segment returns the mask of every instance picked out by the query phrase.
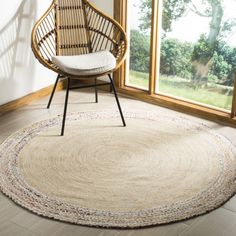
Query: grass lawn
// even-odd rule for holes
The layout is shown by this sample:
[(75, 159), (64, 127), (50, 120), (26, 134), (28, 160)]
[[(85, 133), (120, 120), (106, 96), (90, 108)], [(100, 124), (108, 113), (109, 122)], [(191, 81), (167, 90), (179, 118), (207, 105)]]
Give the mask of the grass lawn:
[[(202, 103), (224, 109), (231, 110), (232, 99), (232, 95), (222, 94), (219, 89), (218, 93), (216, 88), (215, 91), (210, 91), (206, 88), (201, 88), (195, 89), (191, 87), (190, 88), (190, 83), (176, 79), (173, 76), (172, 78), (165, 76), (161, 76), (159, 83), (159, 91), (163, 93), (166, 93), (170, 95), (176, 96), (187, 99)], [(148, 74), (134, 71), (130, 71), (129, 82), (129, 84), (139, 86), (146, 88), (148, 88)]]

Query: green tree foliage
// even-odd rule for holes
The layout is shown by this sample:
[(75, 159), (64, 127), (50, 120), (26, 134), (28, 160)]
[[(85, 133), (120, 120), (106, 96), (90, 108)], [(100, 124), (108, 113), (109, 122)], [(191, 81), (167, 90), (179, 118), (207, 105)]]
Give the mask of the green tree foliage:
[(139, 26), (140, 30), (144, 32), (145, 32), (149, 31), (151, 27), (152, 11), (152, 0), (142, 0), (140, 8), (140, 22), (141, 22)]
[(147, 72), (149, 71), (150, 59), (150, 37), (149, 37), (137, 30), (131, 30), (130, 36), (131, 34), (130, 45), (130, 69), (133, 70), (141, 72)]
[[(214, 78), (215, 77), (214, 81), (217, 82), (223, 79), (227, 78), (228, 74), (230, 73), (232, 69), (232, 65), (228, 64), (228, 63), (225, 59), (223, 55), (220, 55), (216, 52), (215, 52), (213, 57), (213, 61), (212, 66), (210, 72), (210, 78)], [(211, 77), (211, 75), (214, 75), (214, 77)]]
[[(203, 43), (202, 44), (198, 42), (197, 46), (193, 44), (185, 42), (182, 42), (177, 39), (166, 39), (162, 40), (161, 47), (160, 72), (167, 75), (181, 77), (187, 79), (191, 79), (192, 77), (193, 70), (191, 62), (193, 59), (194, 51), (198, 46), (200, 52), (205, 53), (207, 58), (208, 49), (205, 45), (205, 36), (202, 36)], [(228, 86), (232, 86), (234, 77), (233, 73), (236, 67), (236, 49), (229, 46), (226, 42), (222, 41), (217, 46), (214, 52), (211, 63), (211, 68), (208, 75), (208, 81), (211, 82), (223, 84)]]
[[(181, 77), (187, 79), (192, 79), (193, 68), (191, 62), (193, 59), (194, 51), (198, 46), (199, 52), (205, 53), (207, 58), (208, 53), (212, 53), (207, 51), (209, 49), (205, 45), (205, 37), (203, 34), (202, 38), (203, 42), (202, 44), (198, 42), (197, 46), (193, 44), (186, 42), (182, 42), (177, 39), (166, 39), (162, 40), (161, 46), (160, 69), (160, 73), (168, 75)], [(236, 67), (236, 49), (229, 46), (226, 42), (222, 41), (217, 46), (214, 52), (211, 63), (211, 68), (208, 74), (208, 81), (211, 82), (223, 84), (228, 86), (232, 86), (234, 77), (233, 73)]]
[[(190, 0), (163, 0), (163, 6), (164, 10), (163, 11), (162, 28), (163, 28), (165, 32), (167, 32), (171, 31), (172, 21), (176, 20), (182, 16), (188, 7), (188, 3), (192, 1)], [(141, 30), (146, 31), (151, 28), (152, 10), (152, 0), (142, 0), (140, 8), (140, 11), (141, 15), (140, 20), (141, 21), (140, 28)]]
[[(165, 32), (170, 32), (172, 29), (172, 22), (175, 20), (179, 19), (186, 11), (188, 7), (188, 5), (191, 0), (164, 0), (163, 3), (163, 9), (162, 23), (162, 27)], [(151, 0), (146, 0), (149, 1)]]
[(191, 79), (192, 70), (191, 63), (190, 64), (193, 49), (193, 45), (190, 43), (184, 43), (176, 39), (164, 39), (161, 44), (161, 48), (160, 67), (160, 72), (163, 74), (178, 76), (183, 78), (190, 79)]
[(198, 61), (202, 64), (207, 64), (214, 54), (217, 47), (217, 43), (219, 42), (215, 42), (214, 44), (209, 43), (205, 34), (202, 34), (200, 37), (200, 39), (198, 41), (194, 46), (194, 48), (191, 60), (194, 61)]
[(229, 86), (233, 85), (234, 76), (234, 72), (236, 68), (236, 48), (230, 47), (225, 41), (221, 41), (217, 46), (217, 47), (214, 53), (213, 58), (212, 66), (209, 74), (209, 78), (213, 77), (210, 75), (214, 75), (217, 79), (215, 79), (216, 82)]

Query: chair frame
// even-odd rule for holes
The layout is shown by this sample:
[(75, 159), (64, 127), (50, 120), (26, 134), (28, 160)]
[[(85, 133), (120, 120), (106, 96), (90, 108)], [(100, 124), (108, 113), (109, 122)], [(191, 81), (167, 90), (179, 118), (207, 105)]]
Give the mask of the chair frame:
[[(43, 16), (37, 21), (32, 31), (31, 40), (32, 51), (40, 63), (49, 69), (57, 73), (58, 75), (51, 94), (47, 107), (49, 110), (59, 80), (63, 78), (67, 80), (67, 84), (61, 132), (62, 137), (64, 135), (65, 125), (69, 95), (70, 90), (94, 87), (95, 93), (95, 102), (98, 103), (98, 87), (100, 86), (109, 85), (114, 93), (117, 105), (119, 110), (123, 125), (126, 126), (125, 121), (117, 94), (114, 81), (111, 74), (119, 68), (126, 58), (127, 50), (127, 37), (125, 32), (121, 25), (117, 22), (99, 10), (86, 0), (76, 0), (81, 3), (81, 6), (77, 6), (73, 5), (73, 1), (61, 0), (53, 0), (50, 6)], [(65, 72), (59, 69), (52, 61), (52, 57), (56, 55), (77, 55), (75, 50), (80, 50), (84, 54), (98, 51), (108, 49), (113, 54), (117, 61), (116, 66), (114, 69), (105, 73), (79, 77)], [(59, 25), (60, 23), (58, 19), (59, 11), (63, 9), (83, 9), (84, 17), (84, 25)], [(84, 33), (83, 39), (87, 40), (87, 44), (61, 45), (65, 40), (58, 32), (66, 27), (66, 29), (77, 28), (83, 27), (82, 28), (86, 29), (86, 34)], [(94, 84), (90, 85), (71, 86), (71, 80), (81, 78), (94, 78)], [(108, 76), (110, 82), (97, 84), (97, 78), (102, 76)], [(59, 4), (60, 1), (68, 3), (62, 7)]]

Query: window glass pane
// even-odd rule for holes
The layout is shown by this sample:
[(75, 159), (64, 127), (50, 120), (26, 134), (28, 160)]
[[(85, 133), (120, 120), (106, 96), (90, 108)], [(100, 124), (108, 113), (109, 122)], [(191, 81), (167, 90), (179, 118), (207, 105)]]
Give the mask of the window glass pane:
[(129, 56), (127, 62), (129, 70), (127, 70), (126, 85), (128, 85), (144, 89), (149, 89), (149, 80), (150, 58), (150, 43), (151, 21), (151, 4), (152, 0), (128, 0), (128, 32), (130, 41), (129, 44), (130, 45)]
[(236, 65), (236, 20), (235, 16), (236, 8), (236, 2), (232, 0), (165, 0), (160, 2), (159, 9), (159, 53), (159, 62), (158, 77), (156, 92), (162, 93), (205, 104), (219, 108), (229, 110), (231, 109), (233, 89), (234, 72)]

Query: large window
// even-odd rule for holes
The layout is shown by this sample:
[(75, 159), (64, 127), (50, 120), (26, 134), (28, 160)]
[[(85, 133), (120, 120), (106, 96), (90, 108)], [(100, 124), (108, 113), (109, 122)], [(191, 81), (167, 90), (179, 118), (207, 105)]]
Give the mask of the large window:
[(230, 113), (232, 106), (232, 102), (234, 90), (234, 81), (236, 65), (236, 20), (235, 16), (236, 8), (236, 1), (232, 0), (154, 0), (122, 0), (127, 3), (127, 29), (130, 41), (129, 59), (127, 61), (125, 85), (140, 89), (149, 90), (150, 94), (156, 94), (171, 97), (177, 100), (183, 100), (187, 102), (198, 104), (211, 108), (220, 110)]
[[(149, 88), (149, 82), (150, 60), (150, 51), (151, 27), (147, 26), (145, 21), (151, 22), (151, 4), (148, 9), (148, 14), (144, 16), (143, 11), (145, 7), (144, 4), (145, 4), (143, 0), (128, 0), (128, 10), (129, 21), (128, 28), (128, 34), (130, 41), (129, 46), (130, 44), (129, 57), (127, 61), (129, 70), (127, 70), (126, 81), (126, 85), (137, 87), (146, 90)], [(149, 0), (149, 5), (151, 2)]]

